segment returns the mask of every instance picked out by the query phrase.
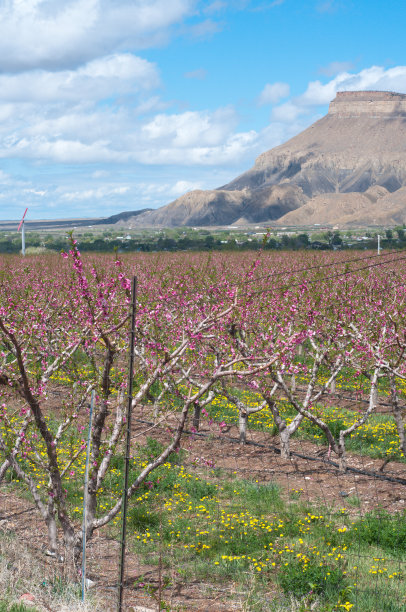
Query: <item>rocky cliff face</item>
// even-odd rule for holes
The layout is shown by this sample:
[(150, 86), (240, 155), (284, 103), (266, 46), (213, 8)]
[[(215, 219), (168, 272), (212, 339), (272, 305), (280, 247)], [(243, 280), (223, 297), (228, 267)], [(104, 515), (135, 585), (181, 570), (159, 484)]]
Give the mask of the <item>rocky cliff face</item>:
[(362, 115), (366, 115), (378, 117), (394, 115), (398, 116), (401, 115), (406, 116), (406, 95), (392, 92), (376, 91), (359, 91), (357, 92), (338, 92), (336, 98), (330, 103), (329, 110), (329, 115), (335, 115), (342, 118), (358, 117)]
[[(381, 224), (397, 222), (391, 214), (389, 200), (382, 201), (382, 212), (379, 206), (380, 200), (406, 186), (406, 95), (387, 92), (339, 92), (330, 105), (328, 114), (288, 142), (260, 155), (252, 168), (226, 185), (215, 190), (190, 192), (157, 211), (145, 213), (134, 220), (134, 224), (148, 226), (223, 225), (272, 221), (292, 225), (327, 223), (346, 225), (364, 224), (365, 219)], [(403, 189), (396, 200), (396, 219), (401, 218), (402, 202), (406, 211), (406, 200), (402, 199)], [(371, 188), (381, 196), (371, 199)], [(373, 207), (375, 212), (372, 218), (367, 213)]]

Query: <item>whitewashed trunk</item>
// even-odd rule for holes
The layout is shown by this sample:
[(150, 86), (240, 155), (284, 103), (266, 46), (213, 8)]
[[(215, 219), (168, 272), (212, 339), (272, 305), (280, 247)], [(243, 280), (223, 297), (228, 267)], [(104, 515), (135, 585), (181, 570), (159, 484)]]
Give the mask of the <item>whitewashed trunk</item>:
[(399, 405), (395, 383), (391, 379), (391, 401), (393, 412), (393, 414), (397, 429), (399, 437), (399, 445), (400, 449), (406, 457), (406, 447), (405, 426), (403, 418), (402, 411)]
[(285, 428), (280, 431), (280, 441), (281, 457), (284, 459), (289, 459), (290, 455), (290, 434), (289, 429)]
[(239, 417), (239, 440), (241, 444), (246, 444), (247, 428), (248, 420), (248, 416), (247, 412), (241, 411), (240, 410)]
[(339, 436), (338, 451), (339, 473), (345, 473), (347, 468), (346, 455), (345, 443), (345, 439), (341, 431)]

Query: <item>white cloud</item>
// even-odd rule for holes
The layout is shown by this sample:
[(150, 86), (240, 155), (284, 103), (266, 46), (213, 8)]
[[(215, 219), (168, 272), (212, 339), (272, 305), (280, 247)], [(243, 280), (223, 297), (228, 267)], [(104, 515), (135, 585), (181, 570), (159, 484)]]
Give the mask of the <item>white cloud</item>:
[(46, 196), (48, 192), (46, 191), (48, 190), (38, 190), (34, 188), (28, 188), (23, 190), (24, 193), (36, 195), (42, 197)]
[[(99, 78), (114, 79), (118, 82), (132, 80), (141, 80), (144, 87), (155, 87), (157, 84), (157, 74), (154, 65), (146, 60), (127, 53), (128, 54), (115, 54), (105, 57), (99, 58), (87, 63), (84, 67), (79, 69), (76, 74), (79, 76), (83, 76), (95, 79)], [(143, 84), (146, 78), (147, 84)]]
[[(152, 91), (162, 85), (156, 65), (131, 53), (118, 51), (143, 45), (143, 37), (162, 35), (173, 25), (179, 25), (188, 16), (194, 14), (193, 35), (205, 35), (216, 30), (218, 24), (210, 20), (199, 22), (198, 0), (120, 0), (66, 0), (63, 4), (57, 0), (0, 0), (0, 158), (62, 164), (114, 163), (118, 164), (137, 163), (148, 165), (162, 164), (201, 165), (232, 164), (253, 154), (258, 136), (256, 132), (237, 132), (239, 118), (233, 107), (197, 111), (165, 112), (169, 105)], [(206, 71), (202, 68), (184, 75), (190, 78), (204, 78)], [(225, 8), (218, 2), (211, 5), (211, 13)], [(178, 31), (187, 31), (181, 25)]]
[(220, 31), (223, 27), (221, 23), (208, 19), (203, 21), (187, 27), (185, 27), (184, 32), (188, 34), (189, 37), (199, 39), (205, 39), (209, 38), (214, 34)]
[(207, 76), (207, 70), (201, 68), (193, 71), (188, 72), (184, 73), (184, 77), (187, 78), (191, 79), (204, 80)]
[(62, 195), (63, 200), (71, 201), (84, 200), (98, 200), (112, 196), (123, 195), (127, 194), (130, 189), (129, 186), (104, 186), (96, 188), (83, 190), (81, 191), (67, 192)]
[(221, 0), (215, 0), (212, 2), (207, 6), (203, 9), (203, 12), (207, 14), (212, 14), (223, 10), (227, 8), (227, 2), (225, 2)]
[[(321, 79), (310, 82), (301, 95), (289, 98), (273, 109), (270, 123), (258, 131), (241, 129), (239, 116), (233, 106), (214, 110), (187, 110), (183, 112), (165, 109), (165, 103), (149, 89), (142, 89), (138, 77), (144, 68), (152, 83), (158, 83), (155, 65), (133, 62), (134, 55), (117, 53), (100, 60), (91, 61), (75, 70), (37, 71), (44, 97), (35, 92), (24, 100), (6, 88), (8, 75), (0, 75), (0, 157), (9, 161), (0, 175), (3, 199), (0, 209), (2, 218), (13, 218), (22, 201), (29, 207), (32, 217), (79, 216), (100, 216), (122, 211), (163, 205), (191, 189), (217, 187), (226, 183), (251, 165), (257, 155), (285, 141), (307, 127), (325, 111), (325, 107), (340, 89), (384, 89), (406, 92), (406, 66), (387, 69), (374, 66), (356, 73), (342, 71), (330, 79)], [(19, 170), (15, 177), (5, 172), (12, 167), (12, 158), (19, 158)], [(20, 181), (24, 164), (30, 167), (28, 180)], [(119, 92), (112, 106), (109, 97), (109, 83), (113, 92)], [(55, 83), (60, 84), (61, 96), (57, 96)], [(75, 86), (84, 94), (75, 97)], [(113, 82), (115, 71), (120, 75), (118, 81)], [(35, 174), (34, 168), (40, 165), (42, 170)]]
[(354, 69), (354, 62), (346, 62), (334, 61), (323, 67), (318, 70), (319, 73), (329, 77), (335, 76), (339, 73), (343, 72), (347, 72)]
[(400, 92), (406, 92), (406, 66), (400, 66), (386, 70), (382, 67), (377, 66), (373, 66), (356, 73), (342, 72), (333, 79), (324, 85), (319, 81), (310, 82), (304, 94), (297, 99), (300, 104), (313, 106), (329, 103), (335, 96), (338, 91), (361, 90), (388, 90)]
[(288, 102), (276, 107), (272, 111), (272, 120), (280, 122), (290, 122), (294, 121), (302, 114), (306, 111), (299, 105), (289, 100)]
[(289, 84), (282, 82), (278, 82), (271, 84), (266, 84), (258, 99), (258, 103), (260, 106), (269, 104), (273, 104), (277, 103), (282, 99), (288, 97), (290, 93), (290, 88)]
[(133, 110), (133, 115), (142, 115), (149, 114), (167, 109), (170, 103), (165, 102), (158, 97), (160, 96), (153, 96), (148, 98), (141, 101)]
[(1, 170), (0, 171), (0, 182), (3, 184), (7, 184), (11, 178), (10, 175)]
[(285, 3), (285, 0), (274, 0), (270, 2), (265, 2), (257, 6), (253, 6), (250, 10), (253, 12), (260, 12), (267, 11), (281, 5)]
[[(120, 164), (134, 162), (146, 165), (208, 166), (238, 164), (245, 160), (249, 163), (259, 153), (293, 135), (292, 126), (298, 131), (310, 123), (318, 113), (317, 107), (327, 105), (335, 96), (339, 89), (386, 89), (406, 91), (406, 66), (386, 70), (380, 67), (372, 67), (355, 74), (344, 72), (325, 83), (318, 80), (310, 82), (303, 94), (273, 108), (271, 124), (261, 131), (238, 131), (239, 118), (232, 106), (211, 111), (187, 111), (179, 113), (160, 113), (145, 118), (134, 108), (124, 103), (116, 106), (99, 105), (98, 96), (91, 100), (92, 83), (99, 83), (100, 100), (105, 95), (111, 74), (115, 65), (121, 78), (117, 87), (121, 86), (123, 92), (132, 86), (132, 77), (138, 73), (139, 63), (133, 61), (133, 56), (111, 56), (104, 61), (91, 62), (76, 71), (68, 71), (69, 77), (66, 89), (72, 96), (56, 100), (55, 82), (60, 83), (61, 73), (44, 73), (53, 85), (48, 87), (48, 104), (35, 100), (28, 103), (18, 102), (12, 105), (7, 102), (0, 106), (0, 117), (5, 118), (0, 124), (0, 157), (48, 161), (60, 163), (115, 163)], [(73, 96), (79, 80), (88, 78), (89, 83), (81, 89), (85, 99), (80, 103)], [(160, 105), (159, 98), (152, 97), (145, 105), (145, 112), (152, 111)], [(141, 72), (145, 69), (155, 75), (154, 68), (148, 64), (141, 67)]]
[(341, 9), (344, 5), (342, 4), (344, 3), (339, 0), (324, 0), (320, 2), (319, 2), (317, 6), (316, 7), (317, 11), (321, 13), (334, 13)]
[(40, 115), (38, 108), (31, 116), (31, 125), (23, 128), (21, 130), (27, 140), (41, 140), (39, 139), (52, 140), (60, 139), (67, 140), (76, 140), (84, 144), (90, 144), (102, 141), (107, 142), (111, 142), (112, 135), (121, 128), (124, 130), (126, 123), (128, 127), (128, 119), (127, 114), (123, 115), (123, 111), (116, 111), (109, 109), (96, 109), (85, 106), (81, 107), (78, 106), (71, 110), (67, 109), (54, 118), (50, 112), (44, 117)]
[(91, 175), (91, 178), (98, 179), (102, 178), (106, 178), (109, 174), (106, 170), (96, 170), (98, 171), (94, 171)]
[(149, 165), (162, 164), (199, 165), (232, 164), (253, 154), (258, 132), (237, 132), (238, 116), (232, 107), (221, 108), (214, 111), (190, 111), (174, 114), (160, 113), (144, 120), (127, 108), (99, 108), (87, 104), (68, 109), (52, 108), (44, 113), (39, 106), (31, 105), (27, 108), (16, 104), (16, 114), (9, 124), (0, 126), (0, 157), (75, 164), (112, 162), (120, 164), (132, 162)]
[(254, 131), (249, 132), (235, 133), (232, 132), (220, 142), (214, 145), (208, 146), (203, 146), (196, 143), (186, 148), (181, 148), (174, 145), (170, 146), (151, 146), (152, 143), (140, 152), (134, 155), (135, 159), (142, 163), (157, 165), (161, 164), (165, 165), (174, 164), (188, 166), (223, 166), (240, 164), (244, 160), (248, 163), (256, 155), (262, 151), (257, 151), (258, 133)]
[(337, 91), (366, 90), (387, 90), (402, 93), (406, 93), (406, 66), (400, 66), (385, 70), (382, 66), (373, 66), (357, 73), (341, 72), (334, 78), (324, 84), (318, 80), (310, 82), (304, 93), (273, 109), (272, 116), (274, 120), (289, 122), (295, 120), (300, 116), (313, 111), (318, 106), (323, 106), (328, 104), (336, 95)]
[(200, 181), (181, 179), (173, 183), (166, 182), (158, 184), (156, 183), (138, 183), (136, 187), (137, 194), (141, 194), (142, 198), (152, 201), (157, 198), (167, 197), (166, 198), (172, 197), (176, 198), (192, 190), (203, 189), (206, 187), (205, 181), (199, 180)]
[(174, 196), (177, 197), (189, 191), (198, 189), (202, 189), (202, 182), (194, 182), (182, 180), (178, 180), (169, 190), (169, 193)]
[(80, 163), (98, 162), (125, 161), (128, 157), (111, 150), (105, 141), (97, 141), (89, 145), (83, 143), (77, 140), (67, 140), (63, 139), (49, 140), (45, 137), (31, 139), (23, 138), (11, 146), (0, 149), (0, 157), (19, 158), (23, 158), (37, 160), (48, 160), (59, 163)]
[(11, 104), (1, 104), (1, 101), (0, 103), (0, 126), (5, 124), (5, 122), (9, 122), (12, 119), (16, 112), (16, 108), (15, 105)]
[(4, 102), (54, 102), (63, 103), (87, 100), (99, 100), (114, 95), (114, 97), (128, 93), (134, 93), (140, 90), (147, 90), (155, 88), (161, 84), (156, 66), (146, 60), (130, 54), (115, 54), (89, 62), (76, 70), (68, 70), (52, 72), (39, 70), (12, 75), (0, 74), (0, 100)]
[(8, 72), (25, 70), (35, 68), (61, 68), (74, 67), (95, 57), (126, 48), (142, 48), (150, 46), (167, 36), (168, 29), (191, 14), (194, 10), (195, 0), (101, 0), (9, 0), (0, 0), (0, 70)]
[(199, 147), (219, 145), (225, 140), (237, 123), (237, 118), (235, 112), (232, 108), (228, 107), (211, 113), (207, 111), (188, 111), (180, 114), (168, 115), (161, 114), (156, 116), (153, 120), (144, 125), (141, 130), (143, 136), (145, 140), (150, 142), (157, 141), (163, 146), (170, 144), (175, 147), (186, 148), (198, 145)]

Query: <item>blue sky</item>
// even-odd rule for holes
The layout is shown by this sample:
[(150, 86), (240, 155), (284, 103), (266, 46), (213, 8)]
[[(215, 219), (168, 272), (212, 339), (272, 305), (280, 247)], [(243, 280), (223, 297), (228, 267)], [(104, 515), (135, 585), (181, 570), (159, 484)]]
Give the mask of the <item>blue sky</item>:
[(337, 90), (382, 89), (406, 93), (406, 62), (404, 40), (406, 4), (399, 0), (213, 0), (0, 0), (0, 219), (18, 219), (28, 205), (28, 219), (106, 216), (123, 211), (162, 206), (191, 189), (219, 187), (250, 167), (258, 154), (282, 143), (325, 114)]

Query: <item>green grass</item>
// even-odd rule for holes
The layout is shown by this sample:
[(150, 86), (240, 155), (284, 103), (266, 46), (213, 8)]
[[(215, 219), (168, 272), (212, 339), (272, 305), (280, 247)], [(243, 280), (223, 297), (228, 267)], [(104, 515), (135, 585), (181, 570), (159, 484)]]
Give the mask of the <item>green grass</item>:
[(331, 600), (345, 587), (345, 575), (342, 569), (326, 563), (305, 563), (299, 560), (293, 559), (278, 576), (278, 581), (285, 594), (290, 594), (299, 598), (311, 592), (319, 595), (323, 595), (326, 599)]
[[(336, 611), (347, 601), (354, 604), (352, 612), (376, 612), (381, 609), (399, 612), (405, 609), (406, 586), (403, 581), (406, 558), (406, 514), (391, 515), (385, 512), (372, 513), (354, 520), (349, 512), (340, 512), (304, 501), (301, 491), (293, 491), (288, 500), (280, 486), (274, 482), (262, 483), (253, 480), (237, 478), (234, 474), (216, 468), (208, 471), (197, 464), (187, 469), (183, 464), (185, 457), (180, 453), (173, 453), (169, 461), (154, 472), (129, 503), (128, 524), (129, 548), (139, 556), (140, 562), (151, 566), (175, 569), (180, 580), (209, 582), (214, 587), (226, 584), (250, 585), (250, 599), (258, 609), (265, 609), (271, 592), (280, 601), (306, 602), (311, 598), (317, 602), (317, 610)], [(108, 505), (122, 485), (123, 457), (117, 455), (113, 457), (112, 470), (99, 499), (101, 507)], [(154, 458), (162, 452), (162, 445), (150, 437), (146, 444), (137, 448), (131, 468), (134, 476), (141, 464)], [(68, 489), (72, 503), (80, 503), (81, 491)], [(348, 507), (359, 507), (359, 498), (346, 500)]]
[[(175, 465), (170, 468), (177, 476), (173, 481), (173, 490), (166, 489), (165, 504), (159, 495), (149, 495), (137, 508), (136, 514), (146, 523), (132, 533), (132, 548), (146, 565), (158, 565), (160, 553), (163, 568), (175, 568), (181, 582), (208, 581), (214, 586), (227, 584), (250, 585), (249, 599), (256, 602), (257, 609), (270, 610), (269, 593), (281, 603), (279, 609), (310, 610), (300, 601), (317, 600), (315, 610), (338, 611), (348, 601), (353, 604), (353, 612), (379, 612), (375, 602), (385, 602), (384, 610), (405, 611), (406, 586), (403, 581), (406, 560), (404, 514), (374, 513), (355, 520), (346, 510), (338, 511), (290, 498), (289, 503), (284, 500), (281, 488), (275, 483), (263, 484), (233, 477), (224, 481), (221, 470), (211, 470), (209, 479), (194, 475)], [(297, 602), (298, 608), (289, 608), (292, 597)]]
[(404, 512), (392, 515), (384, 511), (375, 511), (365, 515), (363, 519), (359, 519), (354, 525), (353, 531), (357, 531), (356, 536), (358, 540), (363, 546), (370, 545), (378, 546), (387, 554), (401, 558), (406, 556), (406, 512)]
[[(161, 562), (163, 567), (175, 571), (182, 582), (199, 581), (223, 588), (225, 584), (249, 585), (248, 598), (253, 607), (244, 609), (271, 609), (270, 595), (283, 606), (294, 600), (298, 607), (292, 609), (305, 611), (310, 599), (318, 606), (313, 609), (329, 612), (342, 610), (346, 601), (351, 602), (353, 612), (405, 611), (406, 591), (404, 580), (406, 557), (406, 514), (370, 513), (363, 518), (353, 519), (350, 513), (303, 501), (302, 491), (294, 490), (287, 496), (277, 483), (238, 478), (231, 472), (216, 468), (209, 471), (198, 464), (184, 467), (186, 455), (182, 452), (172, 454), (166, 463), (153, 472), (129, 503), (128, 526), (129, 547), (138, 557), (141, 563), (155, 567)], [(121, 491), (124, 458), (116, 454), (112, 461), (112, 469), (99, 497), (100, 513), (105, 511)], [(134, 449), (130, 478), (138, 473), (142, 465), (159, 455), (164, 447), (154, 438), (148, 438), (147, 443)], [(364, 452), (370, 451), (370, 443), (385, 443), (382, 427), (389, 419), (381, 415), (373, 415), (364, 437)], [(81, 519), (82, 474), (78, 474), (67, 483), (69, 503), (78, 506), (78, 520)], [(324, 409), (325, 416), (334, 422), (338, 432), (349, 416), (348, 411)], [(314, 428), (307, 422), (300, 434), (314, 439)], [(361, 503), (354, 495), (346, 500), (348, 507), (357, 508)], [(4, 601), (3, 610), (9, 612), (10, 603)], [(378, 441), (375, 427), (383, 440)]]
[[(380, 459), (390, 458), (400, 462), (406, 462), (405, 458), (399, 447), (399, 438), (393, 416), (379, 413), (370, 416), (367, 422), (350, 436), (346, 437), (346, 449), (351, 452)], [(360, 417), (360, 412), (320, 404), (314, 407), (314, 412), (326, 422), (337, 441), (341, 430), (346, 429)], [(238, 426), (238, 409), (223, 397), (218, 397), (207, 410), (211, 419), (220, 423), (221, 421)], [(266, 408), (251, 416), (248, 425), (250, 430), (263, 431), (272, 436), (278, 435), (278, 431), (272, 415), (269, 409)], [(327, 437), (319, 427), (308, 419), (304, 419), (300, 427), (292, 438), (309, 440), (319, 445), (328, 445)], [(295, 417), (297, 413), (287, 400), (281, 399), (277, 401), (281, 416), (289, 422)], [(252, 392), (233, 390), (249, 407), (261, 402), (259, 396)]]
[(25, 605), (21, 604), (11, 603), (5, 600), (0, 600), (0, 612), (36, 612), (37, 608), (33, 607), (34, 606), (26, 607)]

